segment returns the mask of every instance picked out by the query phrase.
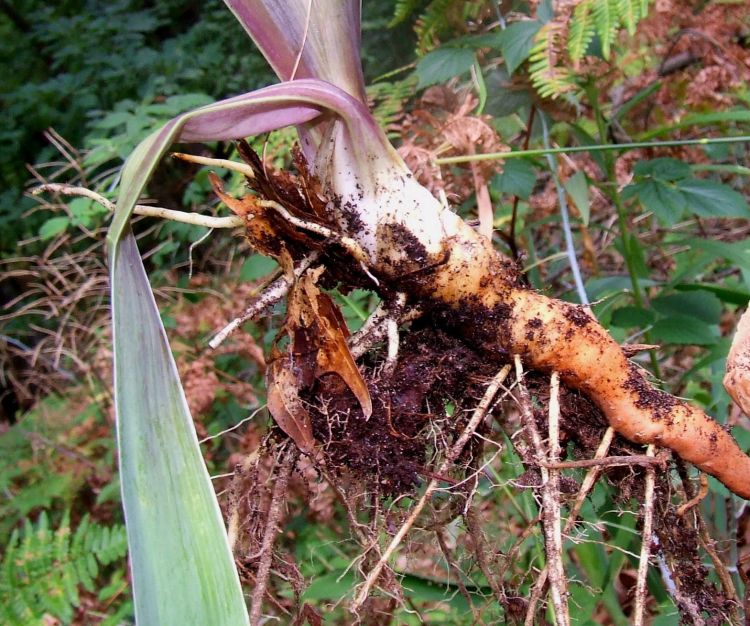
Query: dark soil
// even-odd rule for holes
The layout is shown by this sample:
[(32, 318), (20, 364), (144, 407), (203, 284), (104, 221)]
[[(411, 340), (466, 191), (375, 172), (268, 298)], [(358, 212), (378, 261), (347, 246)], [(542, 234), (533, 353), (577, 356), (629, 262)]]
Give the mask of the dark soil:
[(434, 451), (433, 428), (443, 429), (448, 435), (461, 429), (463, 420), (454, 418), (446, 420), (446, 408), (449, 402), (456, 406), (454, 414), (461, 415), (460, 407), (480, 393), (487, 365), (462, 342), (434, 329), (423, 329), (403, 335), (398, 362), (391, 378), (383, 377), (379, 355), (371, 355), (365, 375), (373, 402), (373, 414), (365, 421), (358, 402), (340, 377), (334, 374), (320, 376), (308, 393), (314, 435), (326, 457), (326, 464), (340, 472), (351, 471), (357, 478), (367, 480), (370, 488), (384, 496), (393, 496), (413, 491), (425, 477), (431, 477), (428, 458)]

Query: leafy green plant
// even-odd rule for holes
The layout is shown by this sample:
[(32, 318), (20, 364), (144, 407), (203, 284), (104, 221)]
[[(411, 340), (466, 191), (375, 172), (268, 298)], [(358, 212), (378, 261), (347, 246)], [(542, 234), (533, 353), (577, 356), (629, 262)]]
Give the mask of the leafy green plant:
[(652, 212), (663, 225), (670, 227), (687, 215), (695, 215), (705, 218), (727, 217), (732, 218), (750, 217), (750, 208), (745, 198), (727, 185), (711, 180), (697, 178), (693, 175), (689, 164), (669, 157), (637, 162), (634, 168), (635, 181), (623, 189), (622, 196), (624, 200), (637, 197), (643, 207)]
[[(57, 527), (51, 527), (47, 512), (43, 511), (34, 525), (27, 519), (22, 529), (13, 531), (5, 548), (0, 570), (0, 621), (11, 626), (22, 626), (41, 622), (45, 616), (51, 616), (65, 623), (71, 623), (74, 613), (81, 603), (81, 591), (98, 594), (99, 600), (110, 600), (114, 602), (125, 587), (123, 576), (127, 546), (125, 529), (123, 525), (103, 526), (92, 522), (85, 516), (73, 531), (70, 525), (70, 514), (66, 513)], [(100, 623), (116, 624), (131, 611), (127, 602), (122, 604)], [(103, 586), (96, 581), (108, 572), (109, 584)]]

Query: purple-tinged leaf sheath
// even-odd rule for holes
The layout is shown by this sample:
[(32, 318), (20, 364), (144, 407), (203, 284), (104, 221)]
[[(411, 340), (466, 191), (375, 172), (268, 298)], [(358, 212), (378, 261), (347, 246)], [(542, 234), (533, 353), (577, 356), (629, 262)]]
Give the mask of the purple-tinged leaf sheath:
[(120, 239), (134, 207), (159, 161), (173, 143), (180, 141), (207, 141), (237, 139), (292, 125), (304, 124), (329, 111), (342, 119), (360, 134), (364, 142), (376, 149), (391, 148), (365, 105), (333, 85), (318, 80), (300, 80), (272, 86), (253, 92), (225, 100), (184, 114), (170, 121), (161, 129), (144, 140), (129, 157), (124, 167), (116, 211), (108, 236), (111, 255), (116, 252), (116, 244)]
[(360, 0), (224, 0), (227, 5), (253, 39), (276, 73), (282, 81), (309, 78), (320, 79), (335, 85), (365, 103), (366, 99), (360, 57)]

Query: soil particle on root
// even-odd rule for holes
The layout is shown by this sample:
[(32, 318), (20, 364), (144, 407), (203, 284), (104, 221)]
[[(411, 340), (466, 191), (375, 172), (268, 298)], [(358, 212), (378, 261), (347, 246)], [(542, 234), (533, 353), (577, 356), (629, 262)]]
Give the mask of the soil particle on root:
[(671, 410), (680, 402), (676, 398), (665, 392), (653, 388), (643, 377), (635, 365), (631, 363), (628, 379), (626, 380), (625, 387), (634, 392), (637, 396), (635, 406), (641, 409), (650, 409), (653, 415), (657, 419), (662, 419), (670, 414)]

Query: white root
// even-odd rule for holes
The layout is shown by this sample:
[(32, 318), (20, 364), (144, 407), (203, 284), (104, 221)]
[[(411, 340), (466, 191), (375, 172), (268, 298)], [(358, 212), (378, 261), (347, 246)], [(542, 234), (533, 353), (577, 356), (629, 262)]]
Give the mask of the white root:
[[(388, 546), (359, 589), (351, 606), (351, 611), (356, 614), (369, 595), (370, 591), (375, 584), (388, 561), (403, 540), (434, 493), (438, 489), (439, 481), (433, 478), (403, 524), (393, 538)], [(462, 452), (464, 447), (488, 412), (497, 393), (508, 374), (511, 366), (505, 366), (497, 373), (488, 386), (482, 399), (476, 408), (471, 419), (462, 433), (449, 450), (437, 474), (443, 474), (447, 472)]]
[[(145, 205), (136, 205), (134, 213), (138, 215), (153, 217), (214, 229), (238, 228), (245, 225), (245, 220), (238, 216), (217, 217)], [(87, 197), (113, 212), (116, 208), (114, 203), (97, 193), (84, 187), (55, 183), (49, 183), (38, 186), (31, 191), (34, 196), (46, 192), (83, 197)]]
[[(634, 617), (633, 622), (634, 626), (643, 626), (647, 592), (646, 584), (651, 548), (653, 529), (655, 474), (655, 469), (651, 466), (646, 468), (645, 490), (643, 506), (643, 516), (642, 543), (636, 584)], [(655, 456), (655, 445), (649, 445), (646, 452), (647, 456)]]

